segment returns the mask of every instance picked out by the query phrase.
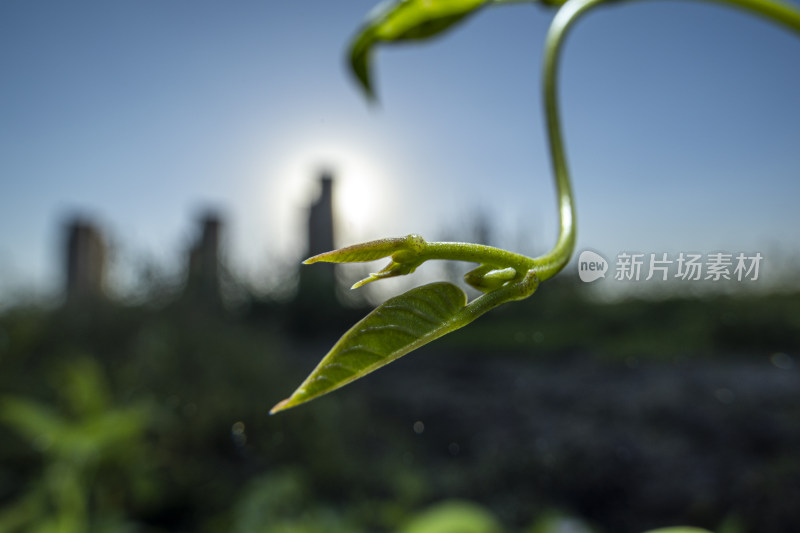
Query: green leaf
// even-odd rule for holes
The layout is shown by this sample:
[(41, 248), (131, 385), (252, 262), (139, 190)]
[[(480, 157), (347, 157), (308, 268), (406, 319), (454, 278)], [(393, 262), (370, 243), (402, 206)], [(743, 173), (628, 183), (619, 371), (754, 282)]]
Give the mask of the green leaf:
[(504, 530), (496, 517), (488, 510), (477, 504), (471, 502), (458, 500), (449, 500), (434, 505), (426, 510), (412, 517), (399, 532), (402, 533), (444, 533), (448, 532), (469, 533), (499, 533)]
[(444, 282), (436, 282), (416, 288), (386, 301), (346, 332), (308, 377), (289, 398), (280, 402), (270, 410), (271, 414), (296, 406), (339, 388), (377, 369), (435, 339), (468, 323), (471, 319), (460, 312), (466, 307), (466, 295), (458, 286)]
[(33, 441), (39, 441), (43, 444), (57, 441), (68, 429), (67, 423), (56, 413), (46, 406), (20, 398), (6, 397), (0, 404), (0, 421), (12, 427), (20, 434)]
[(490, 1), (488, 0), (400, 0), (387, 6), (382, 5), (370, 15), (350, 47), (350, 60), (352, 71), (360, 82), (368, 98), (374, 100), (375, 94), (371, 82), (370, 67), (372, 51), (377, 42), (395, 42), (413, 40), (422, 40), (442, 33)]
[(655, 530), (651, 530), (644, 533), (712, 533), (707, 530), (691, 527), (671, 527), (667, 528), (659, 529)]

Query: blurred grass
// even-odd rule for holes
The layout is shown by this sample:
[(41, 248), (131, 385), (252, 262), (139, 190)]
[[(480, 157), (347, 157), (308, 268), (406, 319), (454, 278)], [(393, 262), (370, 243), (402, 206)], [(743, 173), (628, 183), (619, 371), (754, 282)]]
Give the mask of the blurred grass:
[(711, 295), (704, 297), (675, 297), (658, 300), (631, 299), (610, 303), (587, 300), (576, 283), (555, 281), (541, 288), (534, 297), (514, 305), (501, 308), (482, 320), (447, 337), (441, 341), (452, 347), (515, 351), (538, 350), (546, 354), (583, 352), (611, 360), (623, 360), (630, 356), (651, 359), (666, 359), (683, 356), (724, 357), (800, 351), (800, 294), (796, 292), (763, 294)]
[(250, 532), (429, 531), (441, 533), (473, 511), (452, 511), (444, 526), (425, 526), (425, 515), (438, 503), (456, 499), (479, 508), (504, 531), (535, 531), (557, 508), (592, 525), (592, 531), (638, 532), (678, 521), (712, 529), (724, 523), (742, 525), (737, 531), (791, 532), (800, 517), (792, 502), (800, 498), (800, 383), (795, 362), (800, 351), (800, 294), (602, 303), (587, 301), (570, 285), (553, 283), (527, 302), (505, 308), (353, 385), (290, 413), (269, 417), (266, 410), (304, 378), (340, 333), (364, 311), (326, 307), (310, 317), (303, 308), (255, 300), (233, 313), (178, 301), (162, 307), (104, 302), (48, 309), (17, 307), (0, 314), (0, 531), (223, 531)]

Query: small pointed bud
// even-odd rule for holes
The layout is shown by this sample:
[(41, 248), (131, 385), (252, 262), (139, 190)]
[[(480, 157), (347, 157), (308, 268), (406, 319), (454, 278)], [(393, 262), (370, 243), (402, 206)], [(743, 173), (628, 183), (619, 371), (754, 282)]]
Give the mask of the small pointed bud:
[(358, 244), (319, 254), (305, 260), (302, 264), (312, 264), (318, 262), (342, 263), (359, 262), (368, 262), (401, 253), (410, 252), (414, 255), (420, 252), (426, 244), (423, 238), (418, 235), (409, 235), (405, 237), (381, 239)]
[(484, 292), (490, 292), (497, 289), (506, 283), (513, 280), (517, 275), (516, 269), (510, 267), (502, 269), (498, 269), (491, 265), (484, 264), (464, 275), (465, 282), (474, 288)]

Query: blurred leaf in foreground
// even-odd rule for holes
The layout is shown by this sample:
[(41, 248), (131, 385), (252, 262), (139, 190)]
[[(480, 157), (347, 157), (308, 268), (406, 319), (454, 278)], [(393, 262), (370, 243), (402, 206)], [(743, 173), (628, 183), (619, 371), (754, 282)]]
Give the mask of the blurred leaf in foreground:
[(351, 67), (369, 99), (374, 100), (375, 94), (371, 80), (371, 56), (374, 45), (379, 42), (394, 42), (425, 39), (442, 33), (487, 3), (489, 0), (401, 0), (396, 2), (381, 4), (370, 14), (351, 45), (349, 56)]
[(6, 505), (0, 512), (0, 531), (12, 533), (19, 531), (57, 531), (61, 533), (76, 533), (86, 531), (129, 531), (123, 516), (123, 501), (144, 501), (156, 495), (157, 491), (148, 474), (147, 459), (151, 456), (144, 440), (151, 412), (147, 406), (114, 407), (107, 380), (99, 364), (91, 358), (79, 358), (64, 364), (57, 374), (59, 403), (71, 412), (67, 414), (35, 399), (11, 396), (0, 399), (0, 422), (18, 433), (43, 455), (44, 465), (38, 478), (27, 486), (20, 497)]
[(488, 510), (477, 504), (471, 502), (458, 500), (450, 500), (435, 505), (414, 517), (401, 529), (399, 533), (501, 533), (503, 529), (500, 523)]
[(706, 529), (701, 529), (694, 527), (669, 527), (662, 529), (653, 529), (644, 533), (712, 533)]

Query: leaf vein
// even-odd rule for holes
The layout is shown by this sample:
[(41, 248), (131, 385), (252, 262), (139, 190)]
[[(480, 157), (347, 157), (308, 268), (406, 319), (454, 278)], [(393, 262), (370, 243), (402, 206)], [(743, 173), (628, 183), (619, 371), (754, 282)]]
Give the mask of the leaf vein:
[(402, 326), (398, 324), (386, 324), (384, 325), (380, 325), (368, 326), (364, 327), (358, 331), (358, 334), (361, 334), (377, 332), (388, 330), (396, 331), (416, 338), (420, 336), (420, 333), (414, 331), (406, 327)]
[(427, 313), (421, 310), (408, 305), (388, 305), (384, 309), (395, 311), (406, 311), (412, 314), (417, 317), (433, 324), (441, 322), (436, 317), (432, 317)]
[(337, 354), (337, 356), (352, 352), (361, 352), (373, 356), (377, 356), (379, 360), (385, 358), (386, 354), (380, 352), (370, 348), (364, 345), (354, 345), (341, 349)]

